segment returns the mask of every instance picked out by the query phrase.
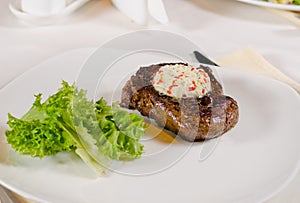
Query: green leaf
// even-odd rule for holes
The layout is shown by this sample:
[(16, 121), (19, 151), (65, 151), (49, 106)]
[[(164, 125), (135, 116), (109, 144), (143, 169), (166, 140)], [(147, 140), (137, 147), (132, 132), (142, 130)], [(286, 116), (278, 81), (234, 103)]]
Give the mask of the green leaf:
[(35, 95), (36, 98), (30, 110), (19, 119), (8, 113), (8, 124), (11, 128), (5, 132), (9, 144), (17, 151), (21, 154), (27, 154), (33, 157), (38, 157), (42, 158), (49, 155), (54, 155), (62, 151), (75, 152), (82, 158), (85, 163), (98, 172), (105, 171), (103, 166), (107, 166), (111, 163), (111, 159), (120, 160), (132, 160), (140, 157), (143, 152), (143, 147), (139, 142), (140, 137), (144, 134), (145, 126), (142, 118), (135, 114), (129, 113), (123, 109), (122, 110), (116, 102), (111, 106), (102, 98), (95, 103), (86, 99), (86, 90), (78, 90), (74, 84), (70, 85), (66, 82), (62, 80), (62, 86), (56, 93), (52, 95), (44, 102), (42, 102), (42, 94)]

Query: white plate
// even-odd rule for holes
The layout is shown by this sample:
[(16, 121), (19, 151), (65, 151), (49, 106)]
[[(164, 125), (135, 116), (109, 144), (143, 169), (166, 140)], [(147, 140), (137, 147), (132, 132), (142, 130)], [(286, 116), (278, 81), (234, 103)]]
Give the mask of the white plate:
[(295, 5), (279, 4), (270, 2), (266, 2), (261, 0), (238, 0), (238, 1), (247, 3), (259, 6), (267, 7), (272, 8), (286, 10), (296, 11), (300, 11), (300, 7), (299, 5)]
[[(300, 157), (299, 148), (300, 137), (299, 132), (300, 99), (296, 92), (289, 87), (273, 80), (258, 76), (222, 69), (218, 70), (225, 86), (225, 93), (234, 97), (238, 101), (240, 108), (240, 119), (237, 126), (219, 139), (216, 147), (209, 156), (203, 159), (202, 153), (203, 147), (213, 145), (215, 141), (194, 144), (184, 156), (170, 167), (154, 174), (141, 176), (124, 175), (117, 173), (112, 173), (109, 177), (95, 178), (93, 173), (73, 154), (63, 154), (41, 160), (19, 155), (12, 150), (3, 139), (6, 127), (7, 113), (10, 112), (17, 116), (21, 116), (30, 107), (33, 100), (33, 95), (41, 91), (46, 96), (55, 92), (60, 85), (61, 78), (70, 82), (75, 80), (86, 58), (91, 54), (91, 50), (76, 50), (71, 52), (55, 57), (22, 75), (0, 91), (0, 136), (0, 183), (28, 198), (44, 202), (80, 203), (85, 202), (167, 202), (224, 202), (258, 202), (268, 199), (284, 187), (294, 176), (298, 170)], [(137, 69), (133, 64), (146, 58), (156, 62), (164, 60), (175, 60), (174, 56), (157, 55), (147, 52), (125, 57), (117, 64), (127, 70), (127, 74)], [(168, 144), (157, 140), (152, 140), (144, 146), (147, 152), (156, 150)], [(175, 158), (176, 151), (180, 151), (183, 145), (176, 143), (172, 145), (175, 153), (168, 154), (170, 160)], [(140, 160), (126, 164), (130, 169), (142, 168)], [(105, 94), (114, 88), (108, 88), (96, 93), (99, 96)], [(151, 162), (154, 168), (161, 163)], [(162, 162), (168, 160), (161, 158)], [(121, 75), (114, 72), (115, 76)], [(118, 81), (116, 77), (113, 82)]]

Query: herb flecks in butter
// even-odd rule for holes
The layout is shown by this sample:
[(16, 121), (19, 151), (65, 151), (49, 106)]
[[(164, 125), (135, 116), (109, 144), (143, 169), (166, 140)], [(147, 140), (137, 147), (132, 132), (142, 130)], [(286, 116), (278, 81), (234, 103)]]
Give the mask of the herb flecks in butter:
[(158, 70), (153, 79), (152, 83), (154, 87), (159, 93), (176, 98), (197, 97), (201, 97), (205, 95), (211, 91), (211, 84), (210, 79), (208, 75), (205, 71), (201, 69), (197, 69), (191, 66), (182, 64), (177, 64), (175, 65), (167, 65), (163, 66)]

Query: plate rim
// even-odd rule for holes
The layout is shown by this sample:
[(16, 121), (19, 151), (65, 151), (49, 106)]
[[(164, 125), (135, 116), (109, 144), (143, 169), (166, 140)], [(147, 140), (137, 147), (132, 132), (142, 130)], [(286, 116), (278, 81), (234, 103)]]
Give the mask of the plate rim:
[(269, 2), (267, 2), (260, 0), (237, 0), (237, 1), (253, 5), (265, 7), (284, 10), (296, 11), (300, 11), (300, 5), (296, 5), (290, 4), (292, 5), (285, 4), (281, 4)]

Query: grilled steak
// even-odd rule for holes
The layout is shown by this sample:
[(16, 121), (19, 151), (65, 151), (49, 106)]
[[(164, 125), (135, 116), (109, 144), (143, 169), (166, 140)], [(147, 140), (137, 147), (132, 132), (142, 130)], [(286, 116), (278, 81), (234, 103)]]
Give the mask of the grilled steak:
[[(140, 68), (130, 79), (123, 88), (122, 93), (121, 106), (126, 108), (139, 110), (138, 111), (143, 115), (154, 119), (158, 125), (175, 133), (180, 135), (184, 139), (190, 141), (200, 141), (213, 138), (223, 134), (235, 126), (238, 120), (239, 115), (237, 102), (235, 100), (228, 96), (223, 95), (222, 85), (217, 81), (211, 69), (202, 65), (198, 69), (202, 69), (209, 75), (211, 83), (211, 91), (206, 95), (200, 98), (190, 98), (192, 97), (176, 99), (167, 95), (163, 95), (156, 91), (152, 84), (153, 77), (160, 68), (165, 65), (175, 65), (175, 63), (162, 64), (158, 64)], [(188, 64), (178, 63), (181, 64), (186, 65)]]

